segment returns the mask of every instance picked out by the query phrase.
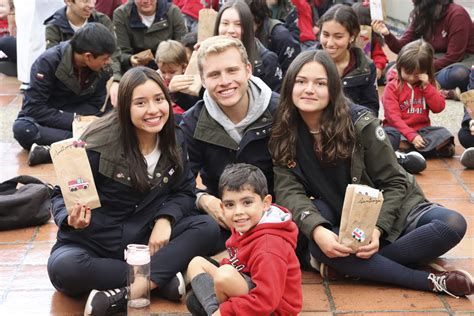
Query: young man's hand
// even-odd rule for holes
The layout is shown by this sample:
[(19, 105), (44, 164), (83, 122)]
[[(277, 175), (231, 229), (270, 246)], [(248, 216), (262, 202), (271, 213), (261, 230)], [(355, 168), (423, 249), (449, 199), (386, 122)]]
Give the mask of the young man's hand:
[(313, 231), (312, 236), (314, 241), (325, 255), (330, 258), (345, 257), (349, 256), (353, 251), (350, 247), (344, 246), (338, 242), (338, 237), (335, 233), (328, 229), (322, 226), (317, 226)]
[(422, 149), (426, 146), (426, 142), (425, 141), (422, 137), (421, 135), (417, 135), (413, 140), (412, 143), (415, 147), (417, 149)]
[(169, 84), (168, 88), (171, 93), (183, 91), (187, 89), (193, 84), (194, 80), (194, 76), (190, 75), (175, 75), (171, 80)]
[(230, 230), (228, 226), (224, 217), (223, 211), (221, 207), (221, 200), (209, 194), (205, 194), (207, 195), (203, 195), (199, 200), (199, 204), (198, 207), (212, 217), (221, 227), (225, 229)]
[(91, 210), (90, 208), (80, 204), (81, 203), (76, 203), (73, 207), (70, 214), (68, 215), (67, 220), (68, 225), (76, 229), (83, 229), (89, 226), (91, 218)]

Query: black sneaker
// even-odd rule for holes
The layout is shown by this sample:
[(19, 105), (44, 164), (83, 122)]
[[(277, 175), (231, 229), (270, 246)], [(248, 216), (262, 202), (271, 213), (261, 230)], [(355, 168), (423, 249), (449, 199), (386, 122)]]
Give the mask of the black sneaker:
[(201, 303), (199, 301), (193, 291), (190, 291), (186, 297), (186, 306), (189, 312), (194, 316), (207, 316), (207, 314)]
[(467, 168), (472, 169), (474, 169), (474, 147), (470, 147), (472, 148), (467, 148), (462, 154), (460, 158), (460, 160), (461, 164)]
[(91, 291), (87, 300), (84, 311), (85, 316), (91, 315), (95, 316), (110, 315), (118, 313), (122, 313), (127, 311), (127, 287), (110, 290), (101, 291), (93, 290)]
[(455, 145), (452, 143), (451, 143), (442, 147), (442, 148), (437, 151), (437, 155), (440, 157), (445, 158), (450, 158), (454, 156), (455, 152)]
[(39, 164), (50, 163), (52, 162), (50, 154), (50, 146), (38, 145), (35, 143), (31, 146), (30, 151), (28, 157), (28, 162), (29, 166), (34, 166)]
[(474, 293), (474, 281), (472, 277), (468, 272), (461, 270), (455, 270), (453, 271), (448, 271), (437, 273), (429, 273), (428, 279), (430, 283), (430, 287), (433, 292), (443, 292), (447, 294), (456, 298), (459, 298), (459, 296), (466, 296)]
[(186, 287), (183, 276), (182, 276), (181, 272), (178, 272), (166, 285), (157, 291), (160, 296), (168, 300), (175, 302), (179, 302), (183, 299), (186, 294)]
[(408, 172), (412, 174), (420, 173), (422, 171), (426, 169), (426, 161), (424, 157), (419, 153), (415, 151), (414, 151), (407, 153), (402, 153), (398, 151), (395, 152), (397, 159), (398, 163)]

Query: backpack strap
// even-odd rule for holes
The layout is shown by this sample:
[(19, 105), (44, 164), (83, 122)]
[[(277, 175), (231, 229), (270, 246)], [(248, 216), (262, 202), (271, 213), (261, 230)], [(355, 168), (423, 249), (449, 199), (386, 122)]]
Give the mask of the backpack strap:
[(20, 183), (25, 185), (26, 184), (41, 184), (47, 186), (51, 194), (52, 190), (52, 185), (44, 183), (44, 182), (39, 179), (38, 178), (26, 175), (19, 175), (21, 176), (14, 177), (2, 183), (0, 183), (0, 195), (3, 195), (12, 194), (17, 190), (16, 188), (19, 182)]

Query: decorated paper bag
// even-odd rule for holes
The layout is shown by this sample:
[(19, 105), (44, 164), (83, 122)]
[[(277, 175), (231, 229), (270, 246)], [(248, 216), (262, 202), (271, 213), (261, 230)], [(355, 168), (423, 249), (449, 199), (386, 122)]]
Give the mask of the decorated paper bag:
[(183, 92), (190, 95), (199, 96), (200, 91), (202, 87), (201, 79), (199, 73), (197, 62), (197, 51), (194, 51), (191, 57), (185, 72), (185, 75), (189, 75), (194, 77), (194, 80), (190, 87), (185, 90), (183, 90)]
[(371, 57), (371, 49), (372, 31), (372, 27), (367, 25), (360, 25), (361, 30), (356, 40), (356, 45), (363, 50), (366, 56)]
[(146, 64), (155, 59), (154, 58), (152, 51), (149, 49), (146, 50), (142, 51), (134, 55), (133, 56), (137, 58), (140, 62), (141, 63)]
[(384, 21), (386, 17), (385, 7), (384, 0), (370, 0), (370, 11), (371, 19), (373, 20), (377, 20)]
[(79, 139), (79, 138), (91, 123), (97, 119), (98, 117), (94, 116), (90, 115), (92, 116), (77, 116), (73, 121), (72, 128), (73, 134), (73, 138), (75, 139)]
[(201, 9), (199, 12), (198, 35), (197, 43), (198, 42), (199, 43), (208, 38), (212, 36), (214, 31), (216, 19), (217, 17), (217, 13), (215, 10), (211, 9)]
[(383, 195), (379, 190), (363, 185), (357, 185), (349, 184), (346, 190), (341, 219), (339, 237), (339, 242), (344, 245), (356, 250), (360, 247), (369, 243), (378, 218), (383, 201)]
[(91, 169), (85, 148), (85, 142), (73, 139), (67, 139), (52, 144), (50, 152), (57, 178), (65, 203), (68, 213), (70, 213), (73, 206), (77, 203), (83, 204), (92, 209), (97, 208), (101, 206), (94, 181)]
[(460, 99), (461, 97), (461, 101), (464, 105), (471, 118), (474, 119), (474, 90), (469, 90), (461, 94)]

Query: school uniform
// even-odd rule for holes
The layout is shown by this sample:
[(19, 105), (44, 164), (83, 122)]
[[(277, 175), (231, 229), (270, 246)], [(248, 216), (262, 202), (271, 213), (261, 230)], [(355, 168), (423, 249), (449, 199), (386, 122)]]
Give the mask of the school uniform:
[(184, 170), (180, 175), (176, 171), (176, 165), (169, 156), (162, 152), (150, 180), (152, 186), (149, 192), (142, 193), (135, 190), (130, 181), (130, 167), (124, 159), (124, 152), (119, 139), (120, 132), (117, 121), (106, 129), (85, 138), (88, 156), (101, 204), (99, 208), (92, 210), (90, 225), (83, 229), (75, 229), (67, 224), (67, 212), (59, 187), (55, 188), (52, 198), (52, 211), (55, 222), (59, 228), (56, 243), (53, 247), (48, 263), (48, 272), (52, 283), (60, 291), (68, 295), (80, 295), (94, 289), (103, 290), (126, 286), (127, 265), (122, 255), (128, 244), (148, 244), (155, 220), (161, 217), (166, 217), (171, 221), (172, 230), (169, 243), (151, 257), (150, 270), (151, 280), (161, 288), (179, 271), (183, 271), (194, 256), (207, 254), (217, 237), (218, 231), (217, 225), (208, 215), (189, 216), (194, 204), (195, 197), (194, 192), (195, 184), (194, 177), (190, 170), (182, 134), (179, 130), (176, 135)]

